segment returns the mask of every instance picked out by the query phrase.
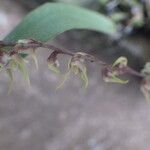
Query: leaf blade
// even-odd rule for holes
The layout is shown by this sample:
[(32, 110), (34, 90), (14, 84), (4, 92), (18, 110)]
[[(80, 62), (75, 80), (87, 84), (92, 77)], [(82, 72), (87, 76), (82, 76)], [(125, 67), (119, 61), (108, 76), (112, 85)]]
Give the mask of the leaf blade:
[(101, 14), (84, 8), (67, 4), (59, 3), (47, 3), (36, 9), (27, 15), (23, 20), (4, 40), (7, 41), (17, 41), (20, 39), (25, 39), (34, 38), (38, 40), (40, 40), (44, 42), (50, 39), (55, 37), (61, 33), (62, 33), (68, 30), (75, 29), (84, 29), (93, 30), (101, 32), (108, 34), (112, 34), (116, 32), (116, 27), (114, 23), (108, 18)]

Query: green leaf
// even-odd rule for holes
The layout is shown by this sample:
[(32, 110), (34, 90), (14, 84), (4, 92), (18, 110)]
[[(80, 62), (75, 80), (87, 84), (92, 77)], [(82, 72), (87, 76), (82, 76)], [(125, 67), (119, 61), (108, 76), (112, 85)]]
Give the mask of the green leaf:
[(8, 41), (17, 41), (21, 39), (26, 39), (33, 38), (44, 42), (55, 37), (61, 33), (62, 33), (68, 30), (75, 29), (86, 29), (93, 30), (109, 34), (112, 34), (116, 32), (116, 26), (114, 22), (110, 19), (101, 14), (78, 6), (74, 6), (69, 4), (59, 3), (47, 3), (42, 6), (36, 9), (27, 15), (19, 25), (3, 40)]

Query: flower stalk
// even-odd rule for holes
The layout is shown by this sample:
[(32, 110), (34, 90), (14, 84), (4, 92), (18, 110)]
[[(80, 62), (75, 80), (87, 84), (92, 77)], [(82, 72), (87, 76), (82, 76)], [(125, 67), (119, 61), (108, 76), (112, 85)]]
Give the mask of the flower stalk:
[(11, 80), (9, 89), (11, 89), (13, 81), (13, 78), (12, 73), (13, 69), (17, 67), (23, 74), (24, 77), (30, 84), (28, 74), (26, 69), (25, 60), (26, 56), (31, 54), (30, 52), (28, 55), (28, 51), (32, 51), (32, 55), (34, 51), (34, 59), (36, 63), (36, 67), (37, 66), (37, 62), (35, 54), (35, 51), (39, 48), (44, 48), (52, 51), (47, 59), (49, 69), (56, 73), (60, 73), (59, 66), (58, 55), (67, 55), (71, 57), (71, 58), (68, 64), (68, 69), (69, 75), (71, 71), (72, 72), (76, 75), (80, 75), (79, 76), (84, 83), (86, 88), (88, 84), (88, 80), (86, 62), (94, 62), (100, 64), (102, 68), (101, 70), (104, 81), (109, 82), (125, 84), (129, 81), (127, 80), (123, 80), (119, 77), (127, 74), (141, 78), (141, 90), (145, 96), (146, 98), (150, 100), (150, 88), (149, 90), (150, 84), (150, 63), (147, 63), (141, 73), (128, 66), (128, 63), (127, 58), (123, 57), (119, 57), (112, 65), (108, 65), (108, 64), (98, 59), (92, 55), (86, 53), (80, 52), (75, 53), (61, 48), (56, 47), (53, 45), (41, 42), (34, 39), (24, 39), (22, 40), (17, 41), (19, 42), (14, 42), (0, 41), (0, 66), (1, 70), (6, 69), (6, 71)]

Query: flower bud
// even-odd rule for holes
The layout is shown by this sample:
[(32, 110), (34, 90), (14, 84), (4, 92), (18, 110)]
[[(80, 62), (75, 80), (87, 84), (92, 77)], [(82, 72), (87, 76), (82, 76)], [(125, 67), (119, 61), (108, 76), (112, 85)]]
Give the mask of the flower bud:
[(58, 74), (59, 72), (60, 74), (59, 66), (59, 62), (57, 58), (57, 55), (60, 53), (57, 51), (53, 51), (50, 55), (47, 60), (48, 64), (48, 68), (52, 71)]

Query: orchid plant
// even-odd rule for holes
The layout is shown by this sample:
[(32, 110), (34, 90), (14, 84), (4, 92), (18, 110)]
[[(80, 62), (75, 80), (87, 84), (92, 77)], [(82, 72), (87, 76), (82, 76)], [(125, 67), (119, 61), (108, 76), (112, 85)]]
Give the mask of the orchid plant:
[(47, 43), (45, 42), (57, 36), (61, 33), (73, 29), (84, 29), (93, 30), (104, 33), (110, 35), (117, 34), (117, 28), (115, 23), (109, 18), (99, 13), (92, 11), (77, 6), (62, 4), (64, 3), (47, 3), (28, 14), (18, 26), (9, 34), (4, 39), (0, 41), (0, 69), (6, 72), (10, 78), (9, 93), (10, 93), (13, 86), (13, 73), (16, 68), (21, 72), (24, 78), (30, 86), (30, 81), (26, 65), (27, 60), (29, 55), (35, 60), (36, 68), (38, 68), (38, 62), (36, 56), (36, 50), (39, 48), (44, 48), (50, 50), (49, 55), (47, 59), (48, 68), (52, 71), (58, 74), (61, 73), (59, 66), (58, 55), (67, 55), (71, 58), (68, 63), (68, 70), (64, 77), (63, 81), (58, 88), (62, 86), (66, 80), (68, 76), (72, 73), (80, 77), (83, 82), (85, 87), (89, 86), (88, 85), (88, 79), (86, 62), (97, 63), (101, 66), (101, 73), (103, 78), (105, 82), (119, 83), (123, 84), (127, 84), (128, 80), (121, 79), (121, 76), (128, 74), (139, 77), (141, 80), (141, 90), (148, 101), (150, 98), (150, 62), (146, 63), (146, 64), (141, 72), (138, 72), (132, 68), (128, 66), (128, 61), (126, 57), (122, 56), (117, 59), (112, 65), (110, 65), (98, 59), (94, 56), (90, 54), (83, 52), (79, 51), (75, 53), (71, 51), (56, 47), (56, 46)]

